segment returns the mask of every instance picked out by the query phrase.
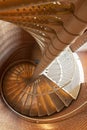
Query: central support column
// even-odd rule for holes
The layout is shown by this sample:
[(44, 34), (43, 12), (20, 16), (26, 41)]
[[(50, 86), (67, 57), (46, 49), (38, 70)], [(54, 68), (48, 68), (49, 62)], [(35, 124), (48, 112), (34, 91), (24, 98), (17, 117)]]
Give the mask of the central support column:
[[(87, 0), (84, 0), (82, 5), (81, 5), (79, 9), (72, 14), (72, 18), (71, 16), (70, 19), (66, 24), (65, 22), (63, 26), (65, 27), (61, 30), (61, 33), (59, 35), (59, 41), (56, 41), (54, 38), (54, 42), (51, 43), (46, 50), (40, 62), (36, 68), (36, 69), (32, 78), (34, 79), (38, 77), (46, 68), (56, 57), (57, 56), (61, 53), (64, 49), (65, 48), (69, 45), (70, 45), (72, 41), (76, 40), (76, 39), (84, 30), (87, 26), (87, 13), (86, 15), (87, 9)], [(65, 31), (66, 30), (68, 31)]]

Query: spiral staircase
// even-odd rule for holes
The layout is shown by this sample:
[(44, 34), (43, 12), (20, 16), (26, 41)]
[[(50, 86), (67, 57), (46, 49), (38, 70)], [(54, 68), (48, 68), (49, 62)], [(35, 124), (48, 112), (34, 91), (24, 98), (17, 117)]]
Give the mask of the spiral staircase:
[(65, 109), (67, 109), (72, 102), (77, 99), (80, 90), (81, 84), (84, 80), (83, 72), (81, 64), (79, 59), (75, 52), (85, 42), (86, 38), (86, 31), (87, 23), (86, 19), (87, 17), (86, 13), (87, 9), (87, 2), (86, 0), (70, 1), (66, 0), (66, 1), (62, 0), (58, 1), (48, 0), (38, 0), (38, 3), (34, 0), (30, 1), (25, 0), (25, 2), (13, 0), (14, 1), (8, 0), (0, 1), (0, 27), (1, 29), (0, 36), (2, 40), (0, 43), (0, 68), (1, 90), (1, 94), (4, 101), (11, 110), (21, 117), (28, 120), (32, 122), (41, 122), (41, 123), (55, 120), (56, 115)]

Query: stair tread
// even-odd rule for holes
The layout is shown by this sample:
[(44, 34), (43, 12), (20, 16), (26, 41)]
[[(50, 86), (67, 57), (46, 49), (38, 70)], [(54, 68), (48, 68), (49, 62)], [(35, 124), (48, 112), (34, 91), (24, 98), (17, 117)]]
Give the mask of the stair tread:
[(60, 89), (56, 91), (56, 93), (65, 105), (65, 106), (69, 106), (73, 99), (69, 94), (62, 89)]
[(65, 106), (63, 102), (62, 103), (62, 99), (61, 101), (60, 98), (55, 94), (57, 93), (52, 93), (48, 95), (50, 96), (50, 97), (53, 102), (54, 106), (55, 105), (57, 112), (61, 111), (64, 107)]
[(73, 99), (70, 95), (56, 84), (52, 81), (46, 77), (45, 78), (45, 79), (49, 85), (53, 88), (55, 92), (63, 103), (66, 105), (64, 106), (69, 106), (69, 105)]

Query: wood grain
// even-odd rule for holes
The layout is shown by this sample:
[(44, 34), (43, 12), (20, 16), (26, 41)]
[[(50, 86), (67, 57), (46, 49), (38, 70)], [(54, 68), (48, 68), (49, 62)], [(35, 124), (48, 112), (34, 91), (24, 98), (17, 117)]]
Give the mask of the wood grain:
[[(86, 104), (79, 110), (74, 113), (69, 117), (65, 119), (63, 118), (62, 120), (58, 120), (58, 121), (54, 123), (44, 124), (33, 124), (29, 122), (22, 119), (21, 119), (11, 111), (10, 111), (4, 103), (1, 97), (0, 98), (0, 130), (17, 130), (15, 129), (21, 130), (19, 129), (24, 130), (34, 130), (32, 129), (37, 130), (80, 130), (84, 129), (82, 130), (87, 130), (87, 104)], [(59, 113), (57, 116), (60, 116), (72, 111), (73, 110), (78, 109), (76, 108), (80, 106), (80, 105), (86, 101), (87, 101), (87, 83), (84, 83), (81, 88), (81, 90), (79, 94), (78, 99), (71, 104), (70, 107)], [(85, 52), (83, 53), (79, 53), (79, 55), (81, 59), (84, 69), (85, 73), (85, 81), (87, 78), (87, 74), (86, 67), (87, 63), (86, 61), (87, 53)]]
[[(0, 130), (14, 130), (18, 129), (25, 130), (33, 130), (31, 129), (38, 130), (50, 130), (48, 129), (53, 130), (51, 129), (56, 130), (67, 130), (67, 129), (71, 130), (75, 129), (73, 130), (83, 130), (81, 129), (86, 130), (87, 128), (87, 104), (80, 109), (74, 113), (69, 116), (71, 117), (66, 118), (65, 116), (65, 120), (63, 117), (62, 120), (58, 120), (57, 122), (48, 124), (34, 124), (24, 120), (18, 117), (13, 112), (9, 110), (3, 102), (1, 98), (0, 99), (0, 124), (1, 124), (0, 126)], [(73, 102), (71, 106), (58, 114), (57, 116), (61, 116), (68, 113), (68, 112), (72, 112), (70, 111), (77, 109), (77, 107), (78, 107), (87, 100), (87, 84), (83, 84), (78, 98), (77, 100)]]

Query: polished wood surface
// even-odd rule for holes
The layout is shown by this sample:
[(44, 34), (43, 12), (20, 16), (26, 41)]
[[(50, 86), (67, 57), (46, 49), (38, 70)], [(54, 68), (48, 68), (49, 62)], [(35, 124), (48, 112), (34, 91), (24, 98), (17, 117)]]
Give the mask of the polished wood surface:
[(36, 68), (32, 77), (34, 79), (39, 76), (39, 74), (43, 72), (48, 65), (60, 54), (63, 50), (80, 36), (81, 36), (87, 26), (87, 17), (86, 13), (87, 7), (87, 2), (86, 0), (82, 1), (84, 0), (65, 0), (56, 1), (50, 0), (40, 0), (36, 1), (34, 0), (30, 1), (12, 0), (3, 0), (1, 1), (0, 2), (0, 20), (2, 20), (10, 22), (22, 28), (32, 35), (36, 40), (42, 49), (43, 51), (43, 55), (37, 67)]
[(58, 119), (59, 120), (55, 123), (47, 124), (34, 124), (19, 118), (19, 117), (16, 116), (13, 112), (9, 110), (3, 102), (1, 98), (0, 101), (0, 114), (1, 112), (0, 117), (1, 117), (0, 120), (0, 125), (1, 123), (0, 128), (2, 130), (17, 130), (15, 129), (30, 130), (28, 129), (33, 130), (33, 129), (36, 130), (61, 130), (59, 129), (64, 130), (68, 129), (71, 130), (82, 130), (82, 127), (85, 130), (87, 129), (87, 104), (85, 105), (80, 109), (75, 112), (72, 113), (71, 112), (74, 110), (78, 109), (76, 108), (78, 107), (87, 100), (86, 91), (87, 93), (87, 83), (85, 86), (84, 84), (81, 90), (80, 94), (77, 101), (73, 102), (73, 103), (69, 108), (64, 110), (63, 113), (61, 113), (60, 112), (59, 117), (67, 113), (68, 112), (71, 113), (70, 115), (66, 117), (66, 116), (62, 118)]
[[(72, 103), (69, 108), (65, 109), (63, 112), (59, 113), (58, 117), (63, 116), (62, 118), (59, 118), (57, 121), (57, 122), (49, 124), (37, 124), (31, 123), (20, 118), (10, 110), (7, 107), (4, 103), (1, 97), (0, 100), (0, 130), (14, 130), (18, 129), (25, 130), (34, 130), (32, 129), (37, 130), (69, 130), (67, 129), (72, 130), (87, 130), (87, 106), (86, 102), (85, 101), (87, 100), (87, 84), (83, 84), (79, 95), (77, 100)], [(78, 53), (80, 57), (84, 68), (85, 74), (85, 82), (87, 78), (87, 64), (86, 60), (87, 56), (87, 52), (80, 52)], [(66, 113), (68, 113), (71, 112), (70, 115), (66, 116), (68, 117), (67, 119), (65, 115), (65, 118), (63, 115)], [(84, 105), (82, 106), (81, 106), (82, 104)], [(85, 102), (85, 104), (82, 103), (84, 103)]]
[[(57, 2), (56, 2), (52, 0), (38, 0), (38, 2), (34, 0), (30, 1), (25, 0), (25, 3), (20, 0), (4, 0), (0, 1), (0, 20), (8, 21), (22, 28), (28, 32), (26, 35), (29, 36), (28, 33), (30, 33), (34, 38), (32, 39), (35, 44), (35, 45), (31, 42), (31, 44), (27, 44), (27, 40), (24, 44), (24, 40), (21, 39), (23, 35), (19, 35), (19, 32), (24, 32), (25, 35), (25, 31), (18, 29), (20, 28), (16, 28), (16, 32), (14, 27), (12, 27), (11, 33), (7, 31), (10, 29), (5, 30), (6, 26), (3, 26), (3, 22), (1, 21), (1, 32), (0, 36), (3, 36), (1, 42), (3, 46), (5, 42), (5, 46), (3, 47), (0, 46), (2, 51), (0, 52), (1, 54), (1, 62), (0, 73), (2, 76), (2, 71), (8, 66), (15, 61), (19, 60), (28, 59), (32, 59), (33, 61), (34, 62), (39, 61), (39, 63), (36, 68), (33, 75), (33, 80), (38, 77), (38, 76), (52, 61), (58, 54), (75, 40), (84, 32), (87, 26), (87, 17), (86, 13), (87, 9), (87, 1), (85, 0), (74, 0), (72, 3), (72, 0), (70, 2), (67, 0), (61, 0)], [(19, 129), (26, 130), (30, 129), (30, 130), (34, 129), (43, 130), (51, 129), (56, 130), (67, 130), (65, 129), (74, 130), (72, 129), (78, 130), (87, 129), (87, 111), (86, 113), (87, 105), (87, 84), (85, 83), (80, 85), (82, 86), (77, 100), (72, 102), (72, 104), (66, 109), (62, 109), (64, 110), (59, 113), (53, 115), (54, 119), (53, 121), (49, 119), (47, 123), (49, 124), (44, 124), (42, 118), (42, 124), (39, 123), (41, 122), (37, 119), (36, 123), (34, 124), (19, 118), (20, 117), (16, 116), (11, 110), (6, 107), (1, 97), (0, 103), (1, 107), (1, 115), (0, 122), (1, 124), (0, 129), (3, 130), (12, 130)], [(83, 67), (84, 65), (85, 80), (86, 82), (86, 63), (84, 59), (83, 61), (83, 56), (86, 60), (86, 58), (83, 53), (78, 53), (81, 58), (82, 62)], [(37, 49), (33, 48), (36, 44), (36, 40), (38, 42), (37, 47)], [(39, 51), (38, 57), (37, 58), (36, 50)], [(49, 110), (51, 110), (49, 105), (49, 101), (47, 103)], [(13, 95), (10, 95), (10, 100), (15, 94), (14, 92)], [(76, 77), (79, 77), (79, 73), (74, 74), (78, 76)], [(40, 45), (41, 49), (41, 51), (39, 47), (38, 44)], [(7, 81), (6, 88), (7, 90), (7, 85), (8, 83)], [(16, 34), (17, 36), (15, 41), (15, 38)], [(76, 47), (76, 43), (75, 41), (75, 46), (73, 47)], [(7, 94), (7, 91), (5, 91), (5, 94)], [(32, 112), (35, 112), (34, 108)], [(15, 33), (12, 33), (12, 29), (13, 31)], [(32, 50), (35, 50), (34, 53)], [(15, 43), (17, 44), (13, 44), (13, 42)], [(8, 77), (12, 77), (11, 75)], [(76, 50), (71, 49), (74, 51)], [(49, 118), (48, 115), (47, 118)], [(81, 44), (82, 46), (82, 41)], [(28, 57), (25, 56), (30, 56)], [(14, 91), (13, 89), (12, 92)], [(19, 106), (18, 109), (19, 111)], [(32, 49), (31, 48), (32, 45)]]
[(57, 85), (44, 75), (40, 75), (36, 80), (32, 82), (31, 78), (34, 72), (36, 66), (32, 62), (26, 61), (20, 61), (22, 62), (18, 62), (9, 67), (8, 68), (5, 72), (2, 79), (2, 93), (3, 97), (6, 102), (12, 109), (13, 110), (22, 116), (23, 116), (29, 120), (30, 120), (33, 122), (37, 122), (37, 118), (38, 120), (38, 121), (43, 118), (44, 118), (44, 120), (48, 118), (48, 120), (51, 119), (49, 116), (61, 111), (64, 107), (68, 107), (71, 103), (73, 99), (69, 94)]
[(14, 25), (15, 24), (7, 23), (9, 22), (0, 21), (0, 30), (1, 28), (0, 36), (1, 40), (0, 41), (0, 78), (5, 68), (11, 64), (20, 60), (26, 60), (30, 59), (28, 60), (35, 62), (39, 62), (40, 58), (41, 58), (42, 54), (41, 50), (39, 46), (33, 37), (28, 33), (19, 27)]

